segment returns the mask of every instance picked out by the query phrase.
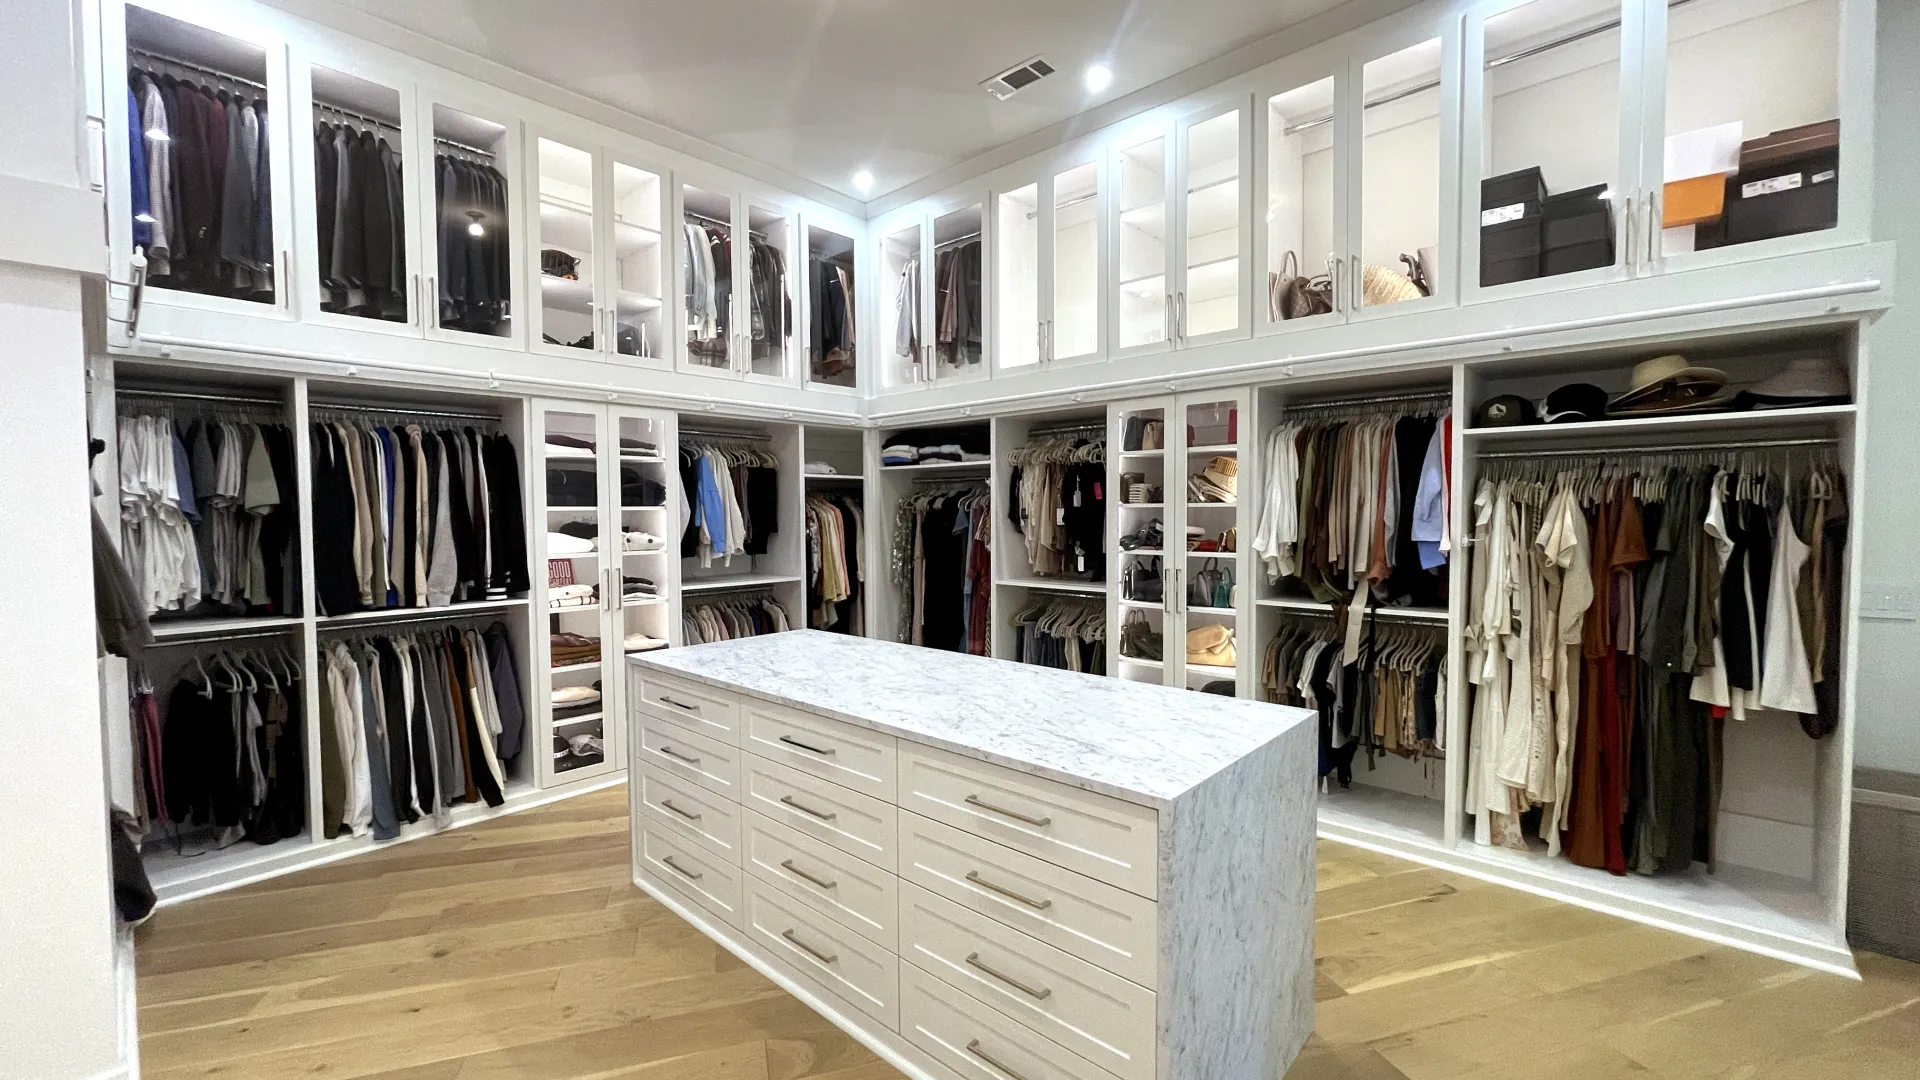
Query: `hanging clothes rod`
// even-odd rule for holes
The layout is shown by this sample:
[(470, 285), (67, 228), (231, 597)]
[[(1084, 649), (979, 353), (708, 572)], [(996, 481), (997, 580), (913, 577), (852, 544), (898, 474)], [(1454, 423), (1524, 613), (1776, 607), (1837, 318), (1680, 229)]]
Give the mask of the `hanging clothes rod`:
[(380, 406), (322, 403), (316, 402), (311, 405), (311, 411), (316, 412), (369, 414), (374, 415), (407, 416), (453, 419), (469, 419), (497, 423), (501, 422), (500, 417), (494, 414), (468, 411), (433, 410), (400, 406)]
[(1106, 434), (1106, 423), (1102, 420), (1031, 429), (1026, 437), (1030, 440), (1056, 437), (1073, 434), (1082, 434), (1097, 435), (1103, 438)]
[[(1056, 211), (1099, 198), (1099, 193), (1097, 189), (1092, 192), (1055, 203), (1052, 209)], [(1038, 208), (1026, 214), (1027, 220), (1032, 220), (1038, 216)]]
[[(1620, 20), (1614, 19), (1541, 44), (1487, 60), (1484, 67), (1493, 69), (1526, 59), (1618, 29), (1622, 26)], [(1436, 79), (1365, 102), (1364, 108), (1371, 109), (1438, 88), (1442, 84)], [(1290, 135), (1326, 124), (1333, 120), (1333, 115), (1329, 114), (1285, 128), (1282, 134)], [(1691, 4), (1695, 0), (1668, 0), (1668, 11)]]
[[(1360, 613), (1363, 619), (1369, 616), (1378, 616), (1426, 626), (1436, 631), (1446, 630), (1445, 612), (1440, 612), (1437, 619), (1434, 612), (1423, 610), (1403, 609), (1390, 606), (1375, 606), (1362, 609)], [(1346, 607), (1308, 608), (1282, 607), (1277, 609), (1285, 616), (1332, 619), (1341, 611), (1352, 611)]]
[(224, 641), (250, 639), (291, 634), (300, 629), (298, 624), (240, 630), (234, 630), (206, 635), (186, 634), (156, 638), (148, 648), (157, 648), (192, 644), (196, 645)]
[[(726, 229), (731, 233), (735, 227), (732, 223), (708, 216), (692, 210), (683, 209), (683, 216), (705, 222)], [(749, 228), (747, 231), (748, 235), (766, 239), (764, 231)]]
[(200, 73), (221, 81), (248, 86), (266, 94), (268, 89), (264, 84), (212, 68), (146, 50), (130, 47), (126, 50), (130, 56), (135, 56), (154, 62), (168, 65)]
[(196, 401), (225, 404), (257, 405), (284, 408), (287, 402), (280, 399), (234, 395), (180, 391), (133, 389), (116, 389), (116, 398)]
[(373, 126), (398, 132), (400, 128), (397, 123), (380, 119), (332, 105), (316, 101), (314, 105), (316, 110), (336, 116), (361, 122)]
[(946, 248), (963, 244), (970, 241), (979, 239), (983, 232), (977, 228), (974, 232), (952, 239), (936, 243), (935, 250), (940, 250)]
[(678, 433), (683, 442), (689, 439), (700, 440), (731, 441), (765, 443), (771, 442), (771, 435), (741, 432), (704, 431), (695, 429), (683, 429)]
[(436, 144), (452, 148), (490, 159), (494, 157), (494, 152), (435, 135), (434, 140)]
[(1288, 413), (1299, 411), (1366, 407), (1375, 405), (1405, 402), (1444, 400), (1450, 402), (1452, 397), (1452, 389), (1437, 389), (1427, 391), (1371, 396), (1361, 396), (1295, 403), (1282, 402), (1282, 411)]
[(1482, 453), (1476, 456), (1481, 460), (1497, 460), (1527, 458), (1556, 458), (1675, 454), (1801, 447), (1833, 447), (1839, 445), (1836, 438), (1811, 438), (1735, 441), (1713, 443), (1647, 444), (1640, 445), (1550, 450), (1522, 450)]

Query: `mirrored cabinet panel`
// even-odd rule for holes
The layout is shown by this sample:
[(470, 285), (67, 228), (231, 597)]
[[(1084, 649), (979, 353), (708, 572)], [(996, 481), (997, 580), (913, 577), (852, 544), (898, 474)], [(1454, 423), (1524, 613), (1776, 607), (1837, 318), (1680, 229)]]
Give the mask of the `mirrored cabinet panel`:
[(996, 364), (1004, 369), (1029, 367), (1039, 362), (1041, 321), (1040, 300), (1039, 185), (1035, 183), (996, 195), (994, 244)]
[(1051, 262), (1052, 313), (1044, 334), (1046, 359), (1053, 361), (1090, 357), (1098, 353), (1100, 346), (1100, 228), (1102, 212), (1099, 163), (1089, 162), (1056, 174), (1052, 184)]
[(923, 302), (922, 251), (923, 229), (917, 223), (888, 233), (879, 240), (878, 263), (881, 277), (878, 314), (881, 332), (879, 350), (888, 385), (904, 385), (923, 379), (923, 324), (921, 307)]
[(596, 229), (595, 154), (546, 137), (537, 137), (533, 148), (538, 170), (538, 221), (540, 297), (539, 342), (547, 348), (593, 353), (604, 345), (596, 337), (599, 302), (596, 292)]
[(1388, 308), (1426, 297), (1439, 285), (1443, 158), (1442, 149), (1442, 38), (1436, 37), (1364, 63), (1360, 73), (1360, 244), (1347, 273), (1357, 312)]
[(1227, 334), (1242, 329), (1242, 246), (1245, 209), (1242, 183), (1242, 110), (1235, 109), (1184, 126), (1184, 218), (1181, 285), (1176, 294), (1181, 341)]
[(983, 375), (983, 338), (985, 319), (983, 307), (983, 206), (976, 204), (936, 216), (933, 223), (934, 265), (933, 295), (934, 378), (939, 379)]
[(807, 226), (808, 247), (806, 324), (808, 337), (808, 380), (813, 383), (849, 388), (858, 386), (856, 350), (856, 315), (855, 240), (825, 227)]
[(664, 359), (665, 248), (662, 231), (663, 184), (661, 174), (616, 160), (612, 165), (612, 273), (608, 282), (614, 314), (614, 351), (618, 356), (637, 359)]
[(1171, 163), (1170, 140), (1164, 133), (1117, 149), (1114, 158), (1114, 179), (1116, 203), (1115, 258), (1116, 350), (1120, 352), (1141, 351), (1168, 344), (1171, 297), (1168, 272), (1170, 262), (1168, 181)]
[(1336, 314), (1334, 290), (1346, 249), (1346, 231), (1337, 211), (1336, 192), (1346, 179), (1342, 126), (1336, 122), (1336, 79), (1329, 75), (1266, 98), (1266, 182), (1264, 226), (1266, 232), (1265, 321), (1269, 324), (1304, 324)]
[(747, 339), (749, 371), (756, 376), (786, 378), (790, 370), (789, 360), (793, 342), (793, 321), (790, 222), (785, 213), (749, 203), (747, 210), (749, 245), (744, 255), (748, 264), (746, 278), (749, 282)]
[(317, 308), (326, 314), (401, 324), (411, 323), (418, 269), (409, 265), (409, 198), (403, 181), (406, 113), (401, 90), (323, 65), (308, 68), (312, 124), (296, 130), (296, 136), (312, 138), (314, 183), (311, 192), (315, 240), (303, 259), (318, 287)]
[(682, 185), (683, 271), (685, 286), (685, 359), (689, 367), (726, 370), (732, 367), (730, 348), (733, 296), (733, 207), (731, 198), (691, 185)]
[(510, 168), (509, 127), (504, 123), (435, 102), (431, 110), (435, 153), (433, 180), (437, 210), (437, 271), (434, 292), (438, 309), (436, 324), (443, 330), (498, 337), (511, 336), (513, 312), (512, 223), (510, 215)]

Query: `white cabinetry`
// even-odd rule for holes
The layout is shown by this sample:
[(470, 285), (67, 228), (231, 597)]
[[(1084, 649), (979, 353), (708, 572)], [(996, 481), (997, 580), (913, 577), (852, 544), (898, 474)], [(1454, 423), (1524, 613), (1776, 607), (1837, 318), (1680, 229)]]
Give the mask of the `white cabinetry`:
[(1102, 227), (1108, 213), (1105, 152), (1096, 147), (1085, 147), (1048, 159), (1031, 182), (997, 190), (994, 197), (993, 328), (998, 371), (1104, 359), (1107, 353), (1107, 329), (1103, 315), (1106, 292), (1102, 284), (1109, 279), (1107, 231)]

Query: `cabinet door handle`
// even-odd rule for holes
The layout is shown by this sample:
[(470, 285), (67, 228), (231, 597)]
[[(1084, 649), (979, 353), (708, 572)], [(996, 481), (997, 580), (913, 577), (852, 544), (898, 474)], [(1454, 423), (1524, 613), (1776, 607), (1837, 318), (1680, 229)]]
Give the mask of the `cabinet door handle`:
[(837, 812), (823, 812), (796, 801), (790, 796), (781, 796), (778, 801), (782, 804), (802, 812), (819, 820), (826, 821), (832, 821), (837, 819)]
[(1330, 253), (1329, 257), (1331, 296), (1330, 301), (1335, 312), (1344, 312), (1342, 305), (1344, 297), (1342, 285), (1342, 279), (1344, 275), (1345, 259)]
[(669, 799), (662, 799), (661, 806), (675, 814), (690, 821), (697, 821), (702, 818), (702, 814), (689, 812), (678, 807)]
[(700, 706), (687, 704), (663, 694), (657, 698), (661, 703), (694, 713), (700, 713)]
[(981, 1048), (981, 1043), (979, 1039), (972, 1039), (965, 1048), (968, 1053), (982, 1061), (995, 1070), (1015, 1080), (1028, 1080), (1025, 1076), (1001, 1063)]
[(783, 931), (781, 936), (790, 943), (806, 952), (824, 964), (832, 964), (837, 962), (837, 955), (824, 953), (802, 941), (797, 937), (791, 928)]
[(1020, 812), (1002, 807), (982, 800), (977, 794), (970, 794), (964, 798), (964, 803), (1037, 827), (1045, 827), (1051, 824), (1051, 816), (1036, 818)]
[(699, 765), (702, 758), (687, 755), (668, 745), (662, 745), (659, 749), (662, 754), (691, 765)]
[(1184, 344), (1186, 340), (1188, 324), (1185, 295), (1183, 290), (1176, 292), (1177, 300), (1176, 329), (1179, 341)]
[(424, 320), (424, 313), (420, 306), (420, 277), (419, 273), (410, 274), (409, 295), (409, 300), (411, 307), (411, 317), (417, 317)]
[(808, 873), (796, 866), (793, 860), (789, 859), (780, 864), (782, 868), (824, 890), (832, 889), (837, 886), (837, 881), (831, 880), (824, 880)]
[(821, 748), (783, 735), (778, 738), (779, 742), (822, 756), (828, 756), (837, 754), (837, 748)]
[(993, 968), (980, 960), (978, 953), (972, 953), (964, 960), (967, 964), (1037, 1000), (1044, 1000), (1052, 995), (1050, 988), (1035, 988), (1017, 980)]
[(672, 856), (664, 856), (661, 861), (665, 865), (690, 880), (700, 880), (704, 875), (699, 872), (690, 872), (676, 863)]
[(1637, 233), (1637, 208), (1635, 207), (1633, 194), (1629, 193), (1625, 198), (1621, 216), (1621, 228), (1624, 240), (1625, 265), (1630, 272), (1637, 268), (1639, 261), (1638, 249), (1635, 242)]
[(1163, 326), (1163, 334), (1170, 346), (1173, 342), (1173, 321), (1174, 297), (1170, 291), (1164, 295)]
[(429, 319), (423, 311), (423, 325), (439, 326), (438, 309), (437, 276), (429, 275), (427, 279), (427, 294), (425, 298), (427, 304), (432, 310), (432, 315)]
[(274, 283), (281, 299), (281, 305), (291, 311), (293, 304), (292, 293), (287, 273), (289, 261), (289, 252), (285, 249), (280, 250), (278, 260), (278, 275)]
[(966, 880), (988, 890), (1010, 898), (1038, 910), (1046, 910), (1052, 906), (1053, 901), (1049, 899), (1036, 900), (1006, 887), (986, 880), (975, 870), (967, 873)]
[(1659, 239), (1662, 234), (1663, 219), (1660, 207), (1662, 192), (1659, 188), (1648, 193), (1647, 206), (1647, 265), (1651, 268), (1656, 262), (1659, 252)]

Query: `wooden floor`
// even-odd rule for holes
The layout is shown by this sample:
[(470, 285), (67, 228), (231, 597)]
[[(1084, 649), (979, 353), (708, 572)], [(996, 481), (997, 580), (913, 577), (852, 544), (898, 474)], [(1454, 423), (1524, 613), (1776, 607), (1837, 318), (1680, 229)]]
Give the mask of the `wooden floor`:
[[(140, 933), (138, 990), (144, 1078), (366, 1078), (399, 1080), (891, 1080), (896, 1072), (630, 885), (624, 787), (619, 787), (159, 912)], [(1920, 1075), (1920, 966), (1862, 954), (1865, 983), (1854, 983), (1356, 849), (1323, 843), (1319, 857), (1317, 1033), (1288, 1080), (1491, 1078), (1686, 1080), (1913, 1080)]]

